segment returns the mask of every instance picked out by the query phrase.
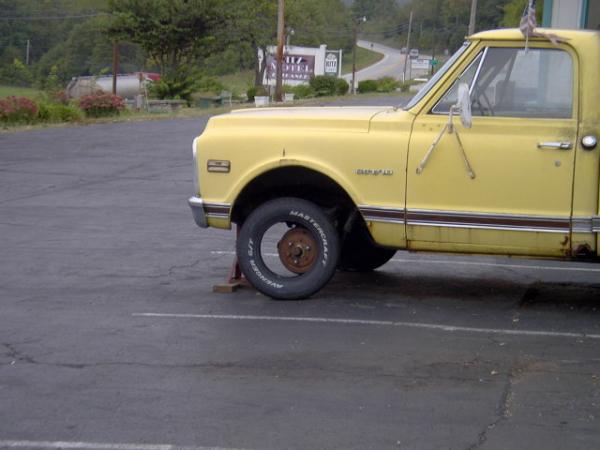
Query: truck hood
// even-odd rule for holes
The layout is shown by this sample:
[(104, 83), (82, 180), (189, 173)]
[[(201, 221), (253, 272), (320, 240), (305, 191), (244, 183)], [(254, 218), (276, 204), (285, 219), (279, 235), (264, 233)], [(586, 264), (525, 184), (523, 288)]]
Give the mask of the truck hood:
[(268, 127), (272, 129), (277, 127), (292, 128), (300, 128), (312, 130), (325, 128), (332, 131), (368, 133), (371, 119), (378, 114), (393, 108), (391, 107), (380, 106), (378, 107), (317, 107), (269, 108), (235, 110), (228, 114), (213, 117), (209, 124), (209, 128), (247, 128)]

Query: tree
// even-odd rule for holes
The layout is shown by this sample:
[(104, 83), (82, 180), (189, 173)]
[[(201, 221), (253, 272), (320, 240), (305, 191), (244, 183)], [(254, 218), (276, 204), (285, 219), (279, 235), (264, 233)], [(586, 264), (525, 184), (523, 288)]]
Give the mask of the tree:
[[(54, 66), (55, 74), (60, 83), (65, 84), (74, 76), (84, 76), (105, 74), (112, 72), (112, 41), (107, 35), (109, 23), (109, 18), (103, 16), (90, 19), (75, 25), (60, 44), (54, 46), (42, 56), (35, 66), (36, 79), (41, 87), (46, 87), (48, 77)], [(131, 72), (139, 70), (144, 66), (145, 58), (141, 49), (134, 44), (122, 43), (120, 47), (121, 58), (120, 67), (122, 72)]]
[[(518, 27), (524, 10), (528, 3), (528, 0), (512, 0), (503, 6), (503, 17), (501, 21), (501, 25), (507, 27)], [(536, 6), (536, 15), (538, 24), (540, 24), (543, 16), (543, 2), (539, 1)]]
[(261, 86), (266, 66), (266, 60), (261, 64), (258, 54), (258, 49), (261, 49), (263, 55), (267, 55), (267, 46), (275, 43), (276, 36), (277, 14), (277, 2), (272, 0), (230, 0), (230, 7), (232, 12), (228, 19), (231, 30), (236, 30), (228, 35), (239, 43), (246, 42), (253, 53), (255, 78), (255, 86)]
[(109, 5), (115, 17), (110, 28), (110, 35), (117, 40), (127, 40), (141, 46), (156, 63), (162, 75), (170, 77), (184, 77), (188, 76), (194, 64), (218, 48), (217, 30), (225, 25), (225, 13), (219, 0), (110, 0)]
[(352, 13), (354, 17), (361, 17), (365, 16), (369, 20), (387, 18), (394, 14), (398, 8), (398, 3), (394, 0), (354, 0), (352, 7)]
[(352, 13), (341, 0), (287, 0), (286, 5), (286, 24), (295, 30), (292, 44), (315, 46), (326, 44), (331, 48), (340, 48), (351, 49), (352, 43)]
[(28, 68), (24, 65), (22, 61), (17, 58), (16, 57), (11, 65), (5, 65), (0, 72), (0, 81), (11, 85), (22, 86), (29, 86), (32, 81), (32, 77), (31, 73)]

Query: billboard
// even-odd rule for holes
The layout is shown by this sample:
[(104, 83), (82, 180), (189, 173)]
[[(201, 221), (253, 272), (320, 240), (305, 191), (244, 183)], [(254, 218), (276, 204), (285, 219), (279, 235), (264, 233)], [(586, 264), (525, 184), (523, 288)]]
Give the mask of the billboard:
[[(309, 81), (314, 75), (315, 61), (315, 55), (301, 55), (285, 54), (283, 61), (283, 80)], [(276, 79), (277, 63), (275, 55), (268, 55), (267, 62), (267, 79)]]

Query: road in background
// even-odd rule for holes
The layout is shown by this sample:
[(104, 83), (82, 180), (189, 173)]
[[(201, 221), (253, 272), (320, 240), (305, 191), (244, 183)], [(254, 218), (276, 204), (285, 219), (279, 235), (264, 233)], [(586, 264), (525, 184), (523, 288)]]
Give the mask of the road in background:
[[(376, 63), (361, 70), (356, 72), (356, 83), (369, 79), (377, 79), (390, 76), (401, 81), (404, 71), (404, 67), (405, 59), (410, 65), (410, 58), (400, 52), (400, 50), (377, 43), (364, 40), (359, 40), (357, 43), (358, 46), (385, 55), (382, 59)], [(412, 76), (414, 77), (426, 75), (428, 71), (419, 70), (421, 71), (412, 71)], [(350, 84), (352, 80), (352, 73), (342, 75)], [(430, 58), (430, 55), (420, 55), (420, 58)], [(409, 77), (409, 71), (407, 67), (406, 77)], [(352, 57), (351, 52), (348, 57)]]
[(233, 257), (234, 231), (196, 228), (185, 200), (192, 192), (191, 141), (206, 125), (207, 118), (60, 128), (0, 135), (0, 406), (0, 448), (166, 449), (162, 443), (190, 448), (308, 449), (391, 449), (482, 448), (579, 449), (600, 447), (600, 265), (483, 257), (400, 253), (379, 271), (367, 274), (337, 273), (330, 284), (310, 301), (276, 303), (248, 288), (229, 295), (212, 293), (212, 286), (226, 278)]

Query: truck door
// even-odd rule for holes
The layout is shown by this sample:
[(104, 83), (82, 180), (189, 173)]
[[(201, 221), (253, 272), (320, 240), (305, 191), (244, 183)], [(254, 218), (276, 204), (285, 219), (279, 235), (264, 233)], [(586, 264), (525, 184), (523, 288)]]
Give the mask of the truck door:
[[(416, 118), (409, 146), (407, 186), (407, 228), (408, 246), (412, 249), (488, 253), (563, 256), (570, 253), (570, 230), (575, 147), (577, 143), (578, 81), (577, 56), (568, 46), (537, 42), (524, 50), (522, 42), (494, 42), (486, 45), (481, 43), (471, 59), (458, 67), (454, 78), (449, 78)], [(447, 123), (450, 106), (456, 102), (459, 81), (467, 83), (470, 88), (473, 128), (467, 129), (455, 121), (461, 142), (448, 133), (442, 137), (420, 174), (416, 171), (443, 126)], [(468, 174), (468, 164), (473, 169), (474, 179)]]

